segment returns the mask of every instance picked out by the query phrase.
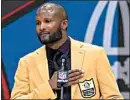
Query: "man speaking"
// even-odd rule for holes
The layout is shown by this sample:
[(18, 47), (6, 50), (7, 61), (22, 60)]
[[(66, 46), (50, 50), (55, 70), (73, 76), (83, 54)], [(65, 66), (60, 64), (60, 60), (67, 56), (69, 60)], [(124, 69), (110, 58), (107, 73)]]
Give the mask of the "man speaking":
[[(118, 87), (105, 52), (103, 48), (89, 44), (77, 41), (67, 36), (67, 32), (68, 22), (68, 18), (67, 14), (65, 10), (61, 5), (54, 3), (45, 3), (37, 10), (36, 17), (36, 29), (38, 37), (42, 44), (46, 44), (45, 45), (20, 59), (17, 70), (15, 76), (15, 80), (14, 87), (11, 94), (11, 99), (62, 99), (66, 100), (77, 99), (100, 99), (101, 97), (104, 99), (123, 99), (118, 89)], [(62, 80), (64, 84), (61, 84)]]

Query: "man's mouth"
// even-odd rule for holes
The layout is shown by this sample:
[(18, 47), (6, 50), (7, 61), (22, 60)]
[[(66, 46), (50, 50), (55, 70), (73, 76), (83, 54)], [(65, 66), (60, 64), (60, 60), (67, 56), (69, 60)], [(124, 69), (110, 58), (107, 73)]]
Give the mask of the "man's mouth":
[(42, 32), (38, 35), (41, 37), (43, 37), (50, 34), (50, 32)]
[(41, 32), (40, 34), (42, 35), (43, 34), (50, 34), (50, 32)]

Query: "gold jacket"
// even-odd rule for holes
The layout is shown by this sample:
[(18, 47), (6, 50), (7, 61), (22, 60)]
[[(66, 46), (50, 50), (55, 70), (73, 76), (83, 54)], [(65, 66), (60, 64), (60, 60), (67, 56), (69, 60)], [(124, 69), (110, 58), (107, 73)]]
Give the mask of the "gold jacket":
[[(105, 52), (103, 48), (93, 45), (81, 42), (74, 40), (71, 37), (71, 69), (79, 69), (85, 72), (84, 77), (79, 80), (80, 82), (79, 84), (73, 85), (71, 87), (71, 98), (74, 99), (101, 99), (99, 98), (108, 99), (123, 99), (122, 95), (120, 93), (113, 73), (107, 57)], [(15, 81), (13, 89), (11, 95), (11, 99), (54, 99), (58, 96), (52, 91), (51, 87), (48, 82), (49, 78), (48, 64), (46, 54), (45, 46), (42, 46), (42, 47), (20, 59), (17, 70), (15, 76)]]

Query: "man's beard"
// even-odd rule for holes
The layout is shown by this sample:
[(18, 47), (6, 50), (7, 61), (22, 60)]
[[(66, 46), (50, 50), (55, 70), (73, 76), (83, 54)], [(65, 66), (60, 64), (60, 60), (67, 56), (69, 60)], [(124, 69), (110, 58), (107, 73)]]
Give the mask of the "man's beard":
[[(41, 32), (38, 36), (39, 39), (42, 44), (46, 44), (53, 43), (61, 39), (62, 37), (62, 32), (60, 27), (59, 27), (56, 32), (52, 33), (48, 32), (49, 38), (48, 39), (44, 39), (43, 41), (42, 37), (44, 33)], [(46, 33), (45, 32), (45, 34), (46, 34)]]

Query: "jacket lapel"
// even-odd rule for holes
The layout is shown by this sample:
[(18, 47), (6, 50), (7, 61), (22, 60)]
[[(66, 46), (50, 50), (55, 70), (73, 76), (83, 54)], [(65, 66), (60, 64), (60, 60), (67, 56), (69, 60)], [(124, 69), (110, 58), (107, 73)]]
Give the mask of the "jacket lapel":
[[(83, 58), (84, 60), (83, 56), (84, 58), (84, 50), (81, 49), (82, 46), (83, 45), (78, 42), (72, 39), (71, 40), (71, 69), (77, 69), (82, 70)], [(72, 85), (71, 88), (71, 97), (73, 100), (75, 92), (78, 85), (77, 83), (76, 85)]]
[(43, 80), (49, 80), (49, 76), (48, 63), (46, 53), (45, 46), (43, 46), (39, 49), (38, 50), (36, 53), (38, 54), (37, 60), (36, 58), (38, 66), (37, 67), (40, 74)]

